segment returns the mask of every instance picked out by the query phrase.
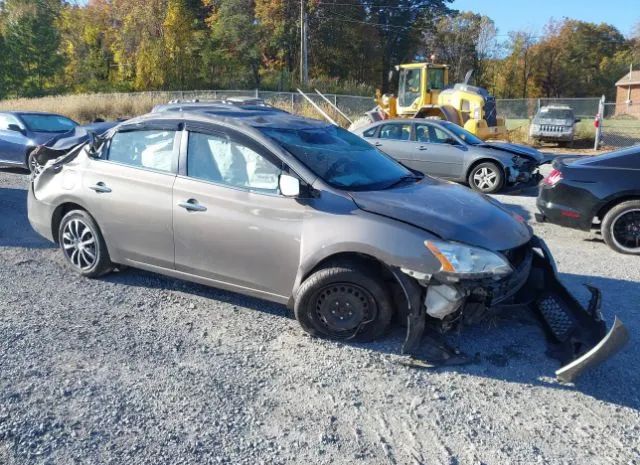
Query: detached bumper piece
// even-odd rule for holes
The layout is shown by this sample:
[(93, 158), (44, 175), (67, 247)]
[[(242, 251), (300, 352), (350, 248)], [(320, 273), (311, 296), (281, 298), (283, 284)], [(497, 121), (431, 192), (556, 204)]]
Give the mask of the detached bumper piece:
[(550, 354), (564, 365), (555, 374), (561, 382), (572, 382), (585, 370), (595, 366), (617, 353), (627, 342), (629, 338), (628, 331), (619, 319), (615, 318), (614, 324), (608, 332), (600, 311), (601, 294), (599, 290), (588, 286), (592, 296), (589, 306), (586, 310), (564, 286), (558, 278), (554, 264), (544, 242), (538, 241), (535, 245), (543, 254), (534, 254), (533, 268), (526, 292), (534, 291), (536, 296), (533, 306), (541, 320), (551, 345)]

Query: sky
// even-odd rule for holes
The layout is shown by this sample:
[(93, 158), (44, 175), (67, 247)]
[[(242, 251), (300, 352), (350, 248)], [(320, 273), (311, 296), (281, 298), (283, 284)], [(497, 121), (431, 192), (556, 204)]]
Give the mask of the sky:
[(560, 19), (564, 17), (597, 23), (604, 22), (614, 25), (625, 37), (631, 33), (633, 25), (640, 22), (640, 0), (474, 0), (454, 0), (450, 7), (463, 11), (470, 11), (488, 16), (493, 19), (500, 35), (516, 30), (522, 30), (537, 34), (541, 33), (544, 26), (551, 18)]

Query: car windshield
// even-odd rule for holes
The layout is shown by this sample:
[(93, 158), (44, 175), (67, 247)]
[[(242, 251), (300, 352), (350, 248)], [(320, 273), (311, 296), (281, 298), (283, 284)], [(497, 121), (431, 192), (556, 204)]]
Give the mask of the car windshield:
[(566, 109), (541, 109), (537, 116), (538, 119), (557, 119), (570, 120), (574, 118), (572, 110)]
[(463, 128), (453, 123), (445, 122), (447, 123), (442, 123), (443, 127), (444, 127), (451, 132), (461, 139), (467, 144), (472, 145), (481, 145), (485, 142), (479, 138)]
[(333, 126), (328, 126), (322, 128), (300, 129), (261, 128), (263, 133), (274, 140), (306, 166), (315, 174), (334, 187), (350, 190), (375, 190), (388, 188), (406, 179), (416, 177), (413, 173), (357, 136), (343, 129)]
[(75, 122), (65, 117), (58, 115), (32, 114), (22, 114), (21, 117), (25, 124), (31, 131), (38, 132), (42, 132), (63, 133), (74, 129), (77, 125)]

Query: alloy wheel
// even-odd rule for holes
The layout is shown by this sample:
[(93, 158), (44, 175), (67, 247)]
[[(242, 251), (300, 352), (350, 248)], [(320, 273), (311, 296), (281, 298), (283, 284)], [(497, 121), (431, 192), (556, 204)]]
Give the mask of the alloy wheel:
[(640, 209), (634, 209), (621, 212), (613, 221), (611, 225), (611, 231), (613, 239), (620, 248), (633, 253), (640, 251)]
[(495, 171), (487, 167), (483, 167), (476, 171), (473, 176), (473, 180), (476, 187), (481, 190), (490, 190), (494, 189), (497, 184), (498, 180), (498, 175)]
[(98, 253), (96, 246), (96, 238), (93, 232), (87, 224), (80, 219), (74, 218), (67, 223), (64, 227), (62, 237), (62, 247), (65, 255), (69, 262), (75, 267), (83, 271), (89, 270), (97, 263)]

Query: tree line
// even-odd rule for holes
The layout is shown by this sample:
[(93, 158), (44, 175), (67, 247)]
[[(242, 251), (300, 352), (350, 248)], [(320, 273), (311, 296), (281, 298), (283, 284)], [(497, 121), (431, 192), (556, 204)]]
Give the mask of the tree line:
[[(57, 0), (0, 0), (0, 98), (75, 92), (213, 89), (218, 88), (254, 88), (288, 90), (300, 85), (297, 71), (300, 63), (300, 0), (90, 0), (80, 3)], [(640, 41), (637, 35), (627, 38), (613, 26), (566, 19), (550, 23), (539, 37), (519, 30), (503, 36), (490, 18), (470, 12), (460, 12), (451, 8), (451, 0), (303, 0), (308, 23), (309, 73), (313, 84), (329, 92), (370, 94), (373, 88), (392, 89), (389, 72), (395, 64), (431, 59), (451, 65), (451, 80), (460, 82), (468, 69), (474, 69), (474, 83), (486, 87), (498, 97), (511, 98), (551, 96), (590, 96), (614, 93), (613, 84), (628, 70), (629, 64), (640, 64)]]

